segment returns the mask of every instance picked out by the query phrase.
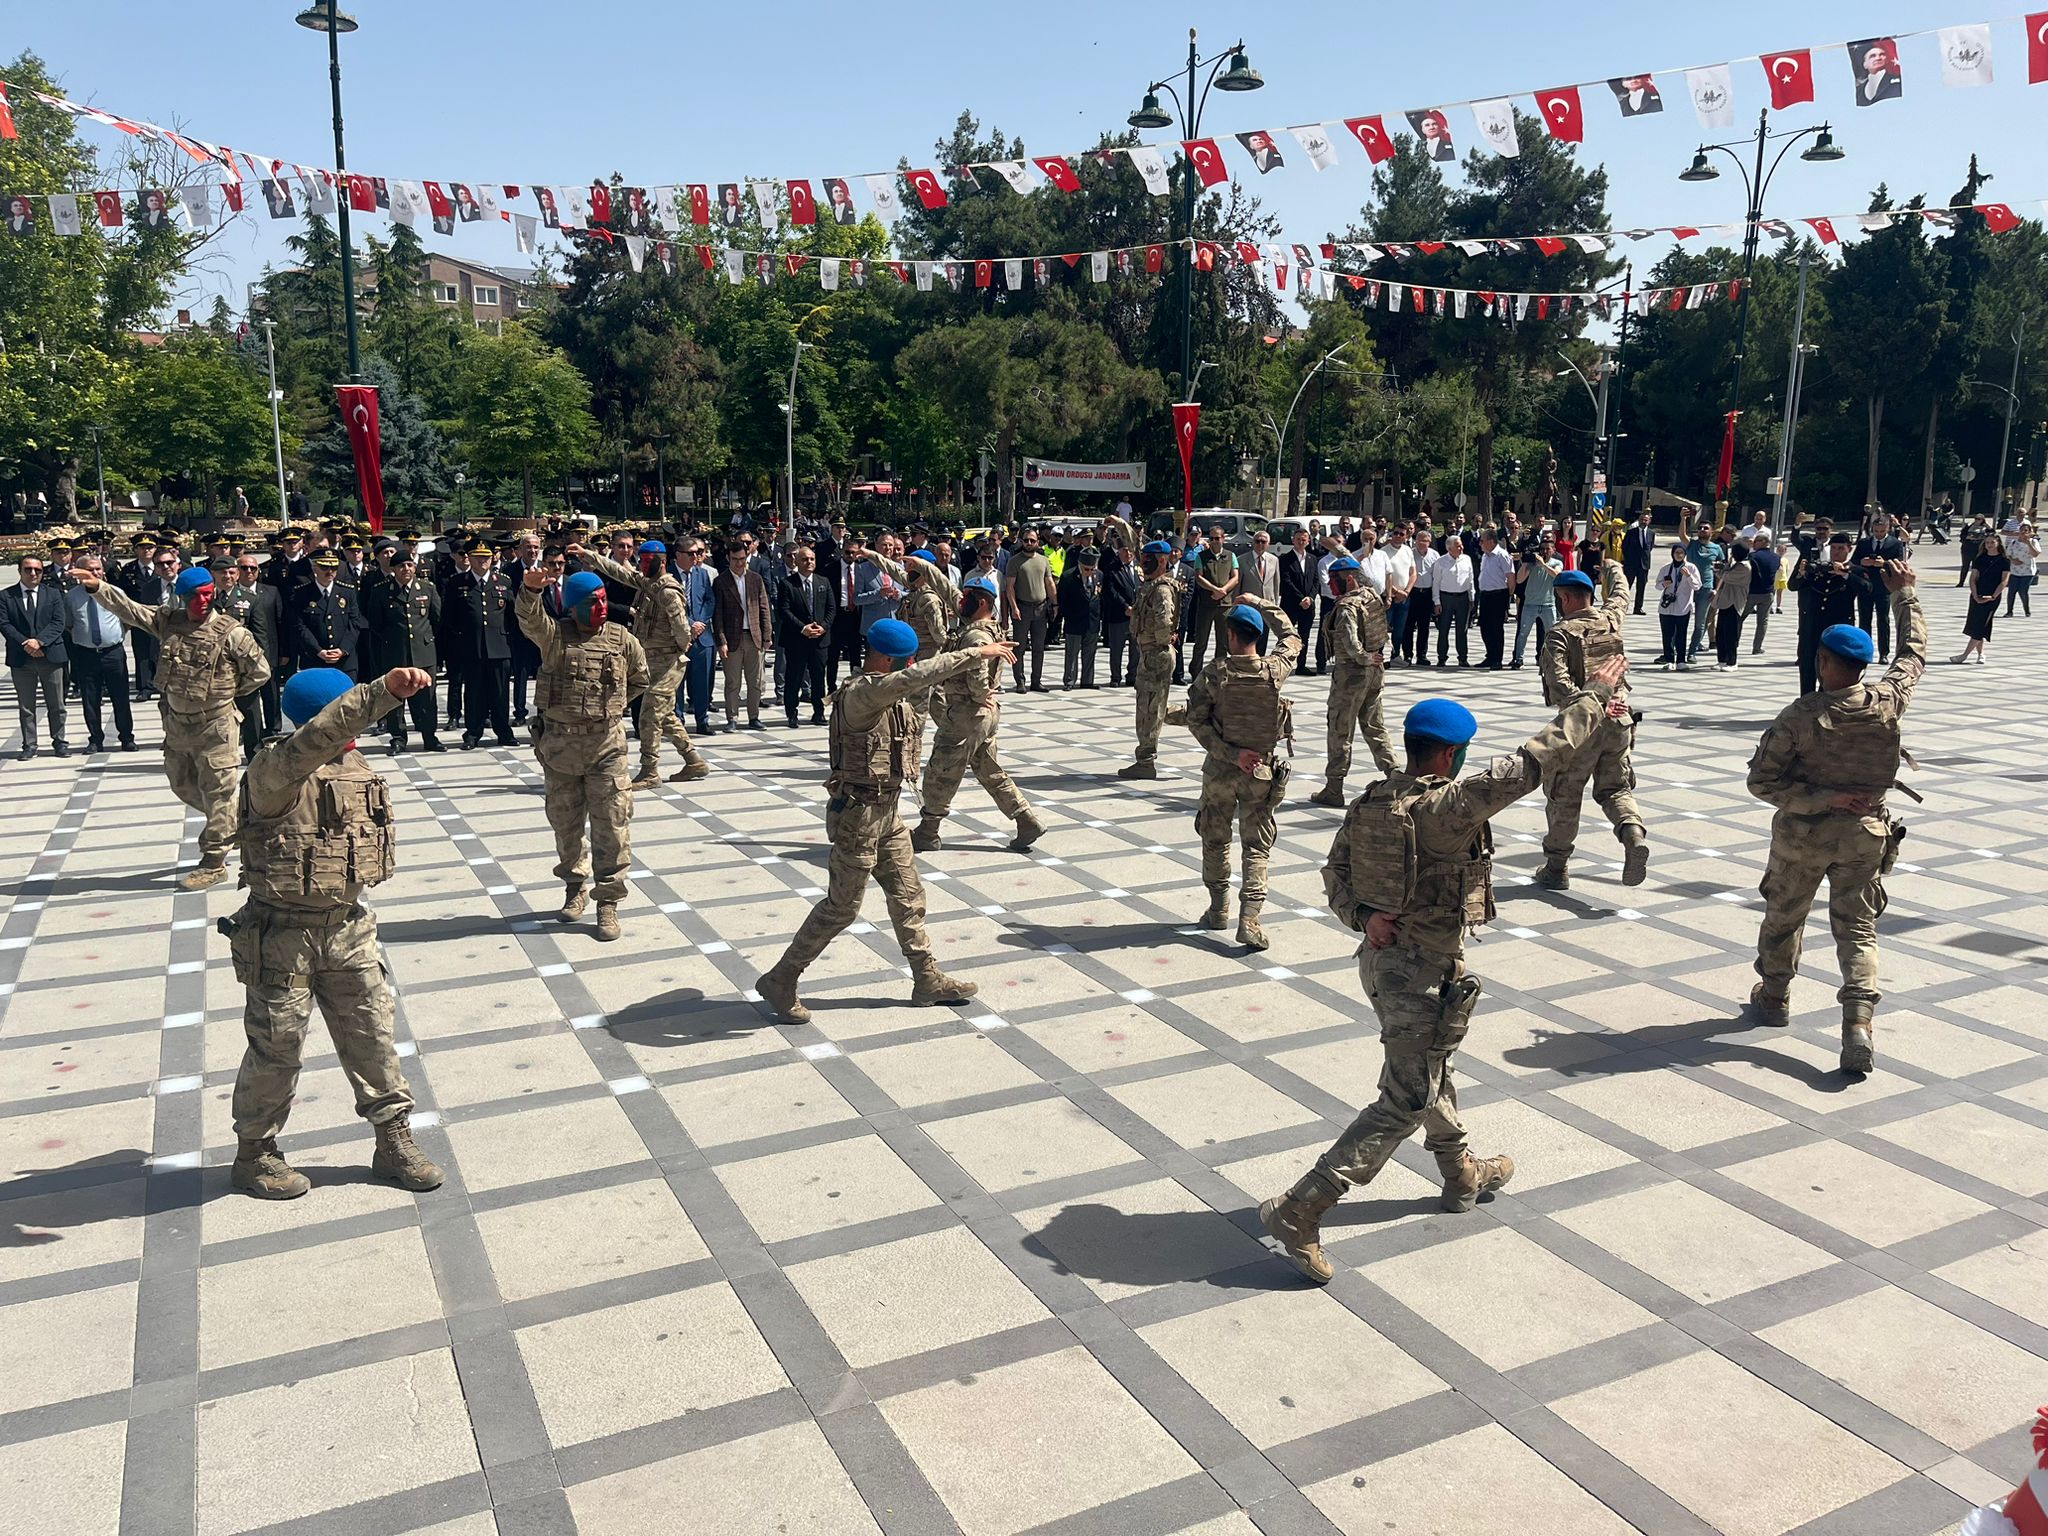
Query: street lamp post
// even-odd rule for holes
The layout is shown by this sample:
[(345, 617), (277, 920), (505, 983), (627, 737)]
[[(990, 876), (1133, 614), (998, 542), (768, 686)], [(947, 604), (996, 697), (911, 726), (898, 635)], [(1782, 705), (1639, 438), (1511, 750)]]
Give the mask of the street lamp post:
[(274, 321), (267, 317), (261, 321), (265, 336), (271, 411), (273, 419), (273, 436), (277, 482), (280, 498), (279, 515), (281, 524), (287, 517), (287, 494), (281, 436), (280, 403), (283, 395), (277, 386), (274, 345)]
[[(1800, 153), (1801, 160), (1810, 163), (1833, 163), (1846, 157), (1834, 140), (1829, 123), (1774, 134), (1769, 130), (1769, 109), (1761, 109), (1756, 134), (1754, 168), (1748, 167), (1734, 150), (1750, 141), (1700, 145), (1690, 166), (1678, 176), (1684, 182), (1706, 182), (1717, 180), (1720, 174), (1708, 159), (1709, 151), (1726, 155), (1742, 178), (1747, 198), (1741, 296), (1728, 408), (1730, 414), (1738, 410), (1754, 267), (1760, 237), (1763, 203), (1769, 186), (1787, 154), (1799, 142), (1812, 135), (1815, 142)], [(1767, 171), (1763, 162), (1768, 142), (1784, 141)]]
[(786, 505), (785, 509), (786, 527), (794, 528), (794, 495), (793, 440), (794, 406), (797, 375), (802, 353), (813, 344), (796, 339), (788, 386), (787, 400), (784, 405), (785, 419), (786, 475), (785, 489)]
[(465, 471), (457, 470), (454, 477), (458, 495), (458, 527), (463, 526), (466, 522), (464, 491), (466, 480), (466, 475)]
[(336, 0), (317, 0), (296, 16), (297, 24), (310, 30), (327, 34), (328, 43), (336, 173), (340, 183), (337, 189), (337, 210), (343, 286), (348, 368), (350, 381), (359, 381), (361, 373), (350, 225), (350, 209), (346, 178), (338, 39), (341, 34), (354, 32), (359, 26), (354, 17), (338, 10)]
[(108, 518), (109, 512), (106, 497), (102, 445), (102, 438), (105, 428), (101, 423), (88, 423), (86, 429), (92, 437), (94, 442), (97, 491), (97, 515), (102, 519)]
[(660, 519), (665, 522), (667, 516), (667, 507), (665, 473), (665, 443), (672, 438), (673, 434), (669, 433), (650, 434), (649, 439), (654, 445), (657, 456), (657, 491), (660, 508)]
[(2015, 351), (2010, 385), (2007, 390), (2007, 408), (2000, 454), (1997, 486), (1994, 495), (1994, 514), (2003, 519), (2003, 490), (2010, 446), (2013, 416), (2017, 400), (2017, 384), (2020, 367), (2025, 326), (2025, 318), (2023, 314), (2014, 335)]
[[(1210, 88), (1236, 93), (1260, 89), (1264, 83), (1258, 72), (1249, 65), (1243, 39), (1209, 59), (1200, 58), (1195, 29), (1190, 28), (1184, 97), (1169, 80), (1156, 80), (1149, 85), (1139, 109), (1129, 114), (1126, 121), (1136, 129), (1159, 129), (1173, 126), (1175, 120), (1161, 108), (1158, 93), (1163, 90), (1174, 100), (1179, 111), (1183, 139), (1190, 142), (1201, 137), (1202, 115)], [(1181, 252), (1180, 275), (1182, 379), (1187, 382), (1191, 400), (1194, 369), (1192, 318), (1193, 250), (1191, 245)], [(1181, 238), (1192, 241), (1198, 182), (1192, 165), (1183, 163), (1180, 208)], [(1210, 72), (1197, 93), (1198, 74), (1206, 68)]]

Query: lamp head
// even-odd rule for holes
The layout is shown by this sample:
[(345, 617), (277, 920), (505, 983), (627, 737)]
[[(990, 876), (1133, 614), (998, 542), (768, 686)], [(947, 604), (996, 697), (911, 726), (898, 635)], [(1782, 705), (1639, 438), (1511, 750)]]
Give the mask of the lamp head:
[(1697, 152), (1690, 166), (1680, 174), (1679, 179), (1684, 182), (1708, 182), (1718, 179), (1719, 173), (1709, 160), (1705, 149), (1701, 148)]
[(358, 29), (358, 23), (354, 17), (335, 8), (331, 0), (326, 4), (311, 4), (295, 18), (298, 25), (317, 32), (351, 33)]
[(1139, 129), (1160, 129), (1172, 126), (1172, 118), (1162, 109), (1157, 93), (1148, 89), (1139, 108), (1128, 115), (1127, 122), (1131, 127)]
[(1824, 124), (1814, 143), (1801, 154), (1800, 158), (1804, 161), (1816, 163), (1830, 163), (1845, 159), (1845, 152), (1834, 140), (1830, 127)]
[(1227, 71), (1215, 80), (1215, 88), (1228, 92), (1245, 92), (1260, 89), (1264, 83), (1259, 73), (1250, 66), (1244, 49), (1233, 50)]

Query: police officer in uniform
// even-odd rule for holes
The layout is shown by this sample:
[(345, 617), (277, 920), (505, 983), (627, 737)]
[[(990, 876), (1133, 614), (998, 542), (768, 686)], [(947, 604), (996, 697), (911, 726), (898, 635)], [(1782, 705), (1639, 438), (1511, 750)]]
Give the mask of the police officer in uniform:
[[(414, 550), (393, 544), (388, 572), (373, 572), (363, 597), (372, 649), (378, 668), (424, 670), (430, 684), (408, 696), (407, 709), (428, 753), (446, 750), (436, 734), (439, 717), (432, 679), (440, 664), (437, 640), (442, 621), (442, 599), (432, 584), (418, 575)], [(407, 751), (406, 711), (393, 711), (388, 716), (392, 754)]]
[(1360, 562), (1347, 555), (1330, 563), (1331, 587), (1341, 595), (1332, 611), (1329, 628), (1330, 650), (1335, 659), (1327, 705), (1326, 779), (1322, 788), (1310, 797), (1312, 803), (1340, 809), (1346, 804), (1343, 787), (1351, 762), (1354, 735), (1362, 731), (1375, 764), (1384, 776), (1397, 770), (1382, 714), (1383, 660), (1389, 631), (1386, 605), (1376, 590), (1365, 584)]
[(938, 968), (924, 924), (925, 900), (906, 828), (897, 812), (901, 786), (917, 774), (923, 721), (910, 707), (910, 698), (988, 664), (1015, 663), (1015, 646), (997, 640), (914, 664), (918, 635), (906, 622), (889, 618), (870, 627), (864, 670), (833, 694), (829, 724), (828, 835), (832, 843), (827, 894), (807, 916), (780, 959), (756, 984), (766, 1005), (782, 1020), (802, 1023), (810, 1018), (796, 991), (802, 972), (857, 918), (870, 874), (883, 889), (895, 935), (914, 977), (913, 1005), (960, 1002), (976, 993), (976, 985), (947, 976)]
[(395, 825), (385, 784), (353, 747), (357, 737), (394, 705), (431, 687), (430, 673), (403, 667), (357, 686), (339, 669), (312, 668), (297, 672), (283, 690), (282, 709), (297, 729), (259, 752), (241, 785), (238, 843), (249, 899), (236, 915), (222, 920), (237, 980), (245, 987), (246, 1048), (231, 1102), (239, 1150), (231, 1171), (231, 1186), (259, 1198), (288, 1199), (305, 1194), (311, 1184), (280, 1155), (276, 1143), (292, 1106), (312, 1004), (318, 1003), (361, 1114), (375, 1130), (372, 1171), (414, 1192), (438, 1188), (444, 1175), (415, 1145), (408, 1124), (413, 1102), (395, 1051), (393, 994), (382, 969), (375, 916), (360, 902), (365, 889), (389, 878), (394, 868)]
[[(1602, 722), (1589, 749), (1546, 782), (1547, 832), (1542, 844), (1546, 859), (1536, 883), (1552, 890), (1568, 889), (1567, 863), (1575, 845), (1585, 789), (1590, 781), (1595, 799), (1614, 827), (1624, 851), (1623, 885), (1638, 886), (1645, 879), (1649, 854), (1646, 829), (1635, 800), (1631, 754), (1635, 727), (1633, 713)], [(1623, 631), (1629, 604), (1629, 591), (1606, 567), (1607, 595), (1602, 607), (1593, 606), (1594, 580), (1583, 571), (1564, 572), (1555, 579), (1554, 594), (1561, 617), (1540, 646), (1538, 661), (1545, 704), (1562, 710), (1584, 688), (1591, 669), (1609, 658), (1625, 655)], [(1615, 697), (1627, 701), (1626, 682), (1616, 687)]]
[(659, 539), (648, 539), (639, 546), (637, 570), (573, 543), (565, 553), (605, 579), (608, 597), (615, 586), (633, 591), (638, 597), (631, 610), (631, 631), (645, 651), (651, 679), (638, 709), (639, 770), (629, 787), (634, 790), (653, 789), (661, 783), (660, 754), (663, 740), (673, 741), (684, 759), (674, 781), (693, 781), (709, 776), (710, 767), (698, 752), (677, 713), (677, 695), (683, 685), (692, 634), (684, 589), (667, 570), (667, 545)]
[(1830, 884), (1830, 919), (1842, 975), (1842, 1071), (1867, 1074), (1874, 1067), (1873, 1024), (1878, 982), (1877, 919), (1886, 906), (1881, 877), (1892, 868), (1904, 830), (1884, 808), (1902, 757), (1901, 718), (1924, 669), (1927, 634), (1910, 564), (1887, 561), (1882, 571), (1898, 639), (1896, 658), (1881, 683), (1865, 684), (1861, 675), (1877, 654), (1868, 633), (1844, 621), (1819, 635), (1816, 665), (1820, 689), (1789, 704), (1763, 736), (1748, 769), (1749, 792), (1776, 806), (1768, 864), (1760, 889), (1767, 907), (1759, 932), (1753, 1005), (1769, 1024), (1789, 1024), (1789, 990), (1799, 964), (1805, 920), (1822, 878)]
[(1118, 771), (1120, 779), (1158, 779), (1156, 760), (1159, 737), (1165, 720), (1180, 637), (1178, 627), (1182, 601), (1181, 586), (1174, 573), (1174, 547), (1163, 539), (1147, 543), (1139, 554), (1144, 578), (1131, 612), (1131, 631), (1135, 652), (1136, 753), (1133, 762)]
[[(1289, 767), (1279, 748), (1285, 742), (1291, 755), (1291, 709), (1281, 690), (1301, 650), (1300, 636), (1275, 602), (1255, 597), (1228, 609), (1221, 631), (1227, 653), (1212, 660), (1189, 686), (1186, 725), (1206, 751), (1200, 808), (1195, 821), (1203, 844), (1203, 877), (1210, 898), (1201, 926), (1218, 931), (1227, 925), (1232, 825), (1237, 824), (1243, 845), (1238, 942), (1259, 951), (1269, 947), (1259, 919), (1265, 898), (1268, 857), (1276, 835), (1275, 812), (1284, 797)], [(1257, 650), (1262, 637), (1271, 636), (1270, 651), (1262, 657)]]
[(214, 611), (216, 590), (210, 573), (194, 567), (177, 574), (173, 594), (179, 606), (146, 608), (88, 571), (75, 579), (132, 629), (150, 633), (160, 643), (156, 682), (164, 731), (165, 768), (175, 795), (206, 818), (199, 836), (201, 862), (179, 882), (187, 891), (208, 888), (225, 877), (227, 852), (235, 832), (237, 775), (240, 766), (236, 701), (260, 689), (270, 679), (270, 666), (252, 633), (224, 612)]
[(1319, 1220), (1349, 1187), (1368, 1183), (1419, 1124), (1444, 1179), (1442, 1209), (1469, 1212), (1481, 1196), (1505, 1186), (1515, 1171), (1510, 1157), (1473, 1158), (1457, 1108), (1452, 1060), (1467, 1031), (1481, 985), (1463, 969), (1464, 936), (1493, 918), (1491, 817), (1538, 787), (1545, 777), (1587, 749), (1602, 721), (1627, 711), (1610, 696), (1626, 671), (1626, 659), (1615, 655), (1593, 667), (1585, 687), (1538, 736), (1478, 774), (1458, 779), (1478, 723), (1469, 710), (1447, 698), (1423, 699), (1409, 710), (1403, 724), (1407, 769), (1373, 784), (1353, 803), (1333, 843), (1322, 877), (1329, 905), (1346, 927), (1364, 936), (1358, 951), (1362, 984), (1378, 1018), (1385, 1055), (1376, 1099), (1290, 1190), (1260, 1206), (1260, 1221), (1300, 1272), (1320, 1285), (1334, 1274), (1320, 1244)]
[[(1000, 664), (991, 662), (944, 681), (930, 696), (934, 748), (923, 778), (921, 821), (911, 836), (912, 849), (925, 852), (941, 847), (941, 827), (966, 772), (971, 769), (1000, 812), (1015, 821), (1017, 832), (1010, 846), (1019, 851), (1027, 850), (1043, 835), (1044, 827), (997, 759), (995, 741), (998, 726)], [(997, 592), (993, 581), (971, 576), (962, 587), (959, 602), (961, 628), (942, 646), (945, 651), (976, 651), (1000, 638), (996, 620)], [(923, 635), (920, 630), (919, 659), (923, 661)], [(915, 559), (910, 562), (912, 571), (926, 562)]]
[(595, 571), (577, 571), (562, 583), (563, 614), (558, 621), (545, 614), (540, 597), (547, 576), (534, 569), (525, 575), (516, 610), (521, 628), (542, 652), (542, 666), (537, 678), (535, 751), (544, 775), (547, 814), (558, 847), (557, 877), (565, 883), (565, 897), (557, 918), (564, 923), (577, 921), (593, 894), (597, 903), (597, 938), (608, 943), (620, 935), (617, 906), (625, 894), (633, 807), (623, 722), (629, 703), (648, 687), (649, 671), (644, 648), (623, 626), (607, 622), (608, 602), (604, 581)]

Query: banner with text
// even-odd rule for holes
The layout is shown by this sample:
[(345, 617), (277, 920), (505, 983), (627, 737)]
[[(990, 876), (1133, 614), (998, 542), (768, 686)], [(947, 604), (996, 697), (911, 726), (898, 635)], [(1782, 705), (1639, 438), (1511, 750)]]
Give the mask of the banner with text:
[(1025, 458), (1024, 463), (1024, 484), (1033, 489), (1091, 492), (1143, 492), (1146, 487), (1146, 463), (1076, 464)]

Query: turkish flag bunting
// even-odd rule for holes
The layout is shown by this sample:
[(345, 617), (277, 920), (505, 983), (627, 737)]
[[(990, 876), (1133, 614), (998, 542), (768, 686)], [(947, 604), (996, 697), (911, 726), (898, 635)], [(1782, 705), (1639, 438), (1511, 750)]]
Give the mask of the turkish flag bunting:
[(912, 281), (912, 273), (908, 264), (898, 261), (889, 263), (892, 271), (898, 278), (900, 283), (907, 284)]
[(347, 176), (349, 208), (357, 212), (374, 212), (376, 208), (375, 190), (370, 178), (351, 173)]
[(4, 84), (0, 84), (0, 139), (16, 139), (18, 135)]
[(1060, 259), (1065, 262), (1070, 269), (1077, 269), (1083, 253), (1070, 253), (1061, 255)]
[(2018, 226), (2021, 221), (2009, 205), (2001, 203), (1976, 204), (1976, 210), (1984, 217), (1988, 229), (1994, 233), (2004, 233)]
[(1562, 141), (1576, 143), (1583, 142), (1583, 115), (1580, 95), (1577, 86), (1568, 86), (1539, 93), (1536, 99), (1539, 110), (1553, 138)]
[(1204, 242), (1197, 245), (1195, 254), (1196, 258), (1196, 267), (1198, 271), (1207, 272), (1213, 270), (1217, 247), (1210, 243)]
[(1395, 153), (1393, 142), (1388, 134), (1381, 116), (1377, 115), (1344, 120), (1344, 125), (1362, 145), (1372, 163), (1379, 164), (1392, 159)]
[(1761, 60), (1769, 85), (1772, 108), (1783, 110), (1797, 104), (1814, 102), (1815, 97), (1811, 55), (1809, 49), (1763, 55)]
[(1255, 264), (1261, 259), (1257, 246), (1249, 242), (1237, 242), (1237, 251), (1240, 261), (1246, 264)]
[(816, 224), (816, 206), (809, 180), (793, 179), (787, 183), (791, 222), (799, 226), (811, 226)]
[(1184, 477), (1184, 512), (1191, 514), (1194, 496), (1192, 474), (1201, 408), (1197, 402), (1176, 402), (1171, 408)]
[(1736, 279), (1728, 284), (1727, 295), (1728, 302), (1734, 303), (1740, 300), (1744, 285), (1742, 279)]
[(590, 190), (589, 202), (590, 222), (594, 225), (609, 225), (612, 221), (612, 200), (609, 186), (601, 182), (592, 182)]
[(1567, 249), (1568, 241), (1554, 236), (1540, 236), (1533, 241), (1544, 256), (1555, 256)]
[(948, 206), (948, 197), (945, 189), (931, 169), (908, 172), (908, 179), (926, 211), (936, 211)]
[(1162, 272), (1164, 261), (1164, 247), (1159, 245), (1146, 246), (1144, 257), (1144, 265), (1147, 275), (1157, 275)]
[(220, 183), (224, 201), (229, 209), (237, 213), (243, 211), (244, 203), (242, 182), (238, 179)]
[(694, 226), (707, 227), (710, 223), (709, 192), (707, 184), (688, 184), (687, 191), (691, 221)]
[(92, 193), (99, 221), (102, 227), (116, 229), (122, 227), (124, 216), (121, 195), (118, 191), (103, 190)]
[(1205, 189), (1227, 181), (1229, 174), (1214, 139), (1182, 141), (1182, 148), (1192, 168)]
[(705, 244), (696, 244), (695, 250), (701, 266), (707, 272), (713, 270), (715, 263), (715, 254), (712, 246)]
[(974, 263), (975, 283), (976, 288), (988, 288), (992, 286), (992, 262), (987, 259), (979, 259)]
[(1347, 280), (1354, 291), (1362, 290), (1366, 285), (1367, 279), (1359, 275), (1349, 275)]
[(791, 252), (785, 253), (784, 260), (787, 273), (792, 276), (798, 275), (809, 258), (803, 253)]
[(1445, 249), (1445, 243), (1433, 241), (1415, 242), (1415, 248), (1419, 253), (1433, 255)]
[(1410, 288), (1411, 306), (1414, 312), (1419, 314), (1424, 312), (1426, 300), (1425, 290), (1419, 288)]
[(1335, 244), (1330, 242), (1324, 242), (1319, 245), (1319, 249), (1325, 261), (1334, 261), (1337, 257), (1337, 250)]
[(1069, 161), (1063, 157), (1049, 156), (1045, 157), (1034, 157), (1034, 162), (1044, 174), (1060, 191), (1072, 193), (1080, 190), (1080, 183), (1074, 169)]
[(337, 387), (341, 416), (352, 452), (360, 501), (373, 533), (383, 532), (385, 502), (381, 474), (381, 442), (378, 392), (375, 386), (351, 384)]
[(2048, 11), (2028, 15), (2025, 19), (2029, 58), (2029, 83), (2038, 84), (2048, 80)]
[(438, 182), (428, 181), (422, 184), (433, 216), (440, 219), (448, 219), (454, 216), (454, 205)]
[(1824, 245), (1836, 243), (1839, 238), (1832, 219), (1822, 217), (1805, 220), (1815, 231)]

